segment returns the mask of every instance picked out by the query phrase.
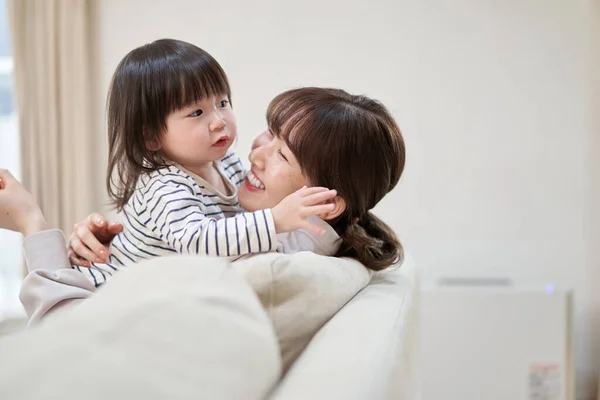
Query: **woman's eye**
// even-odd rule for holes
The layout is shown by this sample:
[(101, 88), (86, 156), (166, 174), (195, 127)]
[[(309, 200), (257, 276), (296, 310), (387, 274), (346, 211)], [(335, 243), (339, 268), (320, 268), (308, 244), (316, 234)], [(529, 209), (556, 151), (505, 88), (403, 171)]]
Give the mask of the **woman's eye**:
[(278, 150), (279, 155), (287, 162), (288, 162), (288, 160), (282, 152), (281, 150)]
[(227, 100), (222, 100), (220, 103), (220, 107), (223, 108), (227, 107), (227, 106), (229, 103), (229, 101)]
[(203, 114), (203, 111), (201, 109), (197, 109), (199, 110), (196, 110), (189, 115), (192, 117), (197, 117)]

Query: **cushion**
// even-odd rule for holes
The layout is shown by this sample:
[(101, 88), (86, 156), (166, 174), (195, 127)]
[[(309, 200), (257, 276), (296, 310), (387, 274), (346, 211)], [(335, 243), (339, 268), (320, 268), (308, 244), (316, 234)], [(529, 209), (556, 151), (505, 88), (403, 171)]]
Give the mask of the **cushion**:
[(233, 269), (242, 275), (254, 289), (272, 321), (279, 342), (284, 372), (285, 372), (304, 349), (318, 330), (350, 300), (369, 283), (372, 273), (356, 260), (321, 256), (310, 252), (300, 252), (291, 255), (272, 253), (258, 255), (237, 261), (232, 264)]
[(29, 330), (0, 340), (0, 365), (0, 399), (59, 399), (63, 400), (127, 398), (134, 399), (264, 399), (281, 375), (279, 351), (271, 323), (253, 291), (241, 277), (231, 270), (226, 259), (202, 258), (203, 268), (199, 268), (198, 257), (164, 257), (149, 260), (123, 270), (91, 298)]

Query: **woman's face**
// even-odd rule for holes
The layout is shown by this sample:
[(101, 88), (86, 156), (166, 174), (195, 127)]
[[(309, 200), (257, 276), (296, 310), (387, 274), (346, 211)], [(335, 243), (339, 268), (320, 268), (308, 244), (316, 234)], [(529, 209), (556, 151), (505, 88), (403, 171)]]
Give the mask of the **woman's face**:
[(284, 141), (273, 136), (270, 131), (265, 131), (254, 140), (249, 158), (251, 164), (251, 168), (239, 191), (239, 201), (242, 207), (248, 211), (255, 211), (273, 207), (286, 197), (304, 186), (310, 186), (309, 182), (303, 175), (296, 159)]

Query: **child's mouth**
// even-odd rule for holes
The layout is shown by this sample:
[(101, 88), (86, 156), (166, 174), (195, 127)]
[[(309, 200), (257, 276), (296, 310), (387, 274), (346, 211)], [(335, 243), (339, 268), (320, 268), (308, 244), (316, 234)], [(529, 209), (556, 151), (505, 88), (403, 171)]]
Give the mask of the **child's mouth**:
[(230, 139), (225, 136), (222, 136), (217, 142), (213, 144), (213, 146), (218, 147), (222, 147), (228, 144), (229, 140)]

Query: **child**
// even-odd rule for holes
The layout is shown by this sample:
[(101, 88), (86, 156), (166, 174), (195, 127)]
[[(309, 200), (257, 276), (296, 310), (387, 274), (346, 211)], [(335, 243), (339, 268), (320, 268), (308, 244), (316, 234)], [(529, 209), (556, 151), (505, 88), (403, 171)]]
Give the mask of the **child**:
[(93, 263), (89, 275), (95, 285), (100, 285), (120, 267), (146, 258), (176, 254), (204, 254), (212, 256), (236, 256), (277, 250), (278, 244), (276, 234), (305, 229), (317, 234), (325, 233), (324, 229), (310, 223), (305, 219), (331, 210), (334, 204), (323, 204), (336, 195), (335, 191), (319, 188), (304, 188), (287, 197), (271, 209), (244, 213), (237, 200), (237, 189), (247, 175), (239, 158), (228, 150), (236, 138), (236, 121), (231, 105), (231, 92), (226, 75), (215, 59), (200, 48), (181, 41), (165, 39), (132, 50), (119, 64), (113, 77), (108, 98), (109, 163), (107, 173), (107, 187), (114, 204), (125, 216), (124, 230), (113, 241), (108, 261), (104, 264)]

